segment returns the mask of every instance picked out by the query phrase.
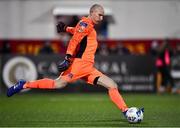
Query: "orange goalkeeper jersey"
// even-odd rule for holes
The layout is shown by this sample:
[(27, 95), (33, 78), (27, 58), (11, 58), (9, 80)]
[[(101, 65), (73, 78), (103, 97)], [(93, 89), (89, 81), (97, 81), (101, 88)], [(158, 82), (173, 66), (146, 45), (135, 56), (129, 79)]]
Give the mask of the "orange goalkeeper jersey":
[(66, 31), (72, 33), (73, 35), (68, 45), (68, 47), (66, 53), (71, 55), (75, 58), (80, 58), (86, 61), (94, 62), (95, 53), (98, 45), (97, 40), (97, 36), (96, 32), (94, 28), (94, 25), (91, 19), (87, 17), (83, 17), (78, 23), (76, 26), (77, 27), (68, 27), (67, 26)]

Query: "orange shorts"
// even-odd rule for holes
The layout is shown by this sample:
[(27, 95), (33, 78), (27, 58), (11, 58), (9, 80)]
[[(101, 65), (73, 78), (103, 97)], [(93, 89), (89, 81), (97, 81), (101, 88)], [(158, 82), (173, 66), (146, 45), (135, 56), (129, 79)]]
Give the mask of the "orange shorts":
[(103, 74), (94, 67), (93, 68), (93, 63), (91, 62), (85, 61), (81, 59), (77, 58), (76, 57), (73, 61), (73, 63), (71, 65), (65, 72), (61, 73), (60, 78), (61, 78), (70, 83), (71, 82), (73, 82), (78, 79), (82, 79), (86, 81), (86, 82), (90, 84), (94, 84), (94, 80), (98, 77), (102, 76)]

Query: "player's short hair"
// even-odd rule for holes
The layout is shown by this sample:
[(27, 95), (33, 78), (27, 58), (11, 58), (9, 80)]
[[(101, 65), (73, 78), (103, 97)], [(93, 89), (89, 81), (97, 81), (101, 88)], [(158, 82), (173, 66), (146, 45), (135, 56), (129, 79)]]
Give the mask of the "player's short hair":
[(92, 5), (90, 9), (90, 13), (92, 13), (95, 9), (100, 8), (104, 8), (102, 6), (98, 4), (93, 4), (95, 5)]

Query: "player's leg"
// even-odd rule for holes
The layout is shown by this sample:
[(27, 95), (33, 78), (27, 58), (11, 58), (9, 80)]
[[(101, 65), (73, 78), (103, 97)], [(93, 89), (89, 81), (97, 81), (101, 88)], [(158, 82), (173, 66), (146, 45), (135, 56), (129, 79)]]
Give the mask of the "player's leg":
[(127, 111), (128, 108), (123, 98), (119, 92), (118, 89), (118, 85), (110, 78), (104, 75), (103, 75), (99, 77), (97, 81), (97, 84), (103, 86), (108, 89), (108, 92), (111, 99), (119, 109), (123, 112)]
[(38, 80), (33, 81), (29, 81), (27, 82), (23, 80), (18, 81), (15, 85), (9, 88), (7, 92), (7, 96), (9, 97), (16, 93), (20, 92), (22, 89), (31, 88), (48, 89), (53, 89), (62, 88), (66, 86), (67, 84), (68, 83), (74, 81), (82, 76), (77, 73), (81, 73), (80, 70), (82, 66), (80, 65), (82, 65), (82, 61), (79, 61), (79, 59), (75, 60), (74, 60), (72, 64), (65, 72), (61, 73), (62, 74), (58, 77), (60, 78), (54, 79), (56, 80), (46, 78)]
[(118, 90), (118, 85), (110, 78), (103, 74), (95, 68), (92, 68), (89, 74), (90, 75), (87, 75), (84, 79), (86, 82), (90, 84), (99, 85), (103, 86), (108, 89), (108, 93), (111, 99), (119, 109), (123, 112), (125, 112), (128, 108), (126, 104), (123, 99)]
[(76, 80), (83, 75), (81, 67), (82, 68), (83, 68), (82, 65), (82, 61), (79, 61), (79, 59), (75, 59), (77, 60), (74, 60), (72, 64), (66, 71), (62, 72), (60, 76), (56, 79), (54, 80), (46, 78), (43, 79), (30, 82), (26, 82), (23, 87), (24, 88), (36, 88), (49, 89), (53, 89), (62, 88), (66, 86), (66, 84)]
[(54, 79), (56, 80), (45, 78), (43, 79), (32, 81), (27, 81), (27, 82), (24, 80), (20, 80), (14, 85), (7, 90), (7, 96), (9, 97), (15, 94), (16, 93), (17, 93), (24, 89), (29, 88), (33, 88), (48, 89), (53, 89), (62, 88), (66, 86), (67, 83), (68, 82), (60, 78)]
[(67, 82), (67, 81), (64, 80), (59, 77), (60, 78), (54, 79), (56, 80), (46, 78), (34, 81), (28, 82), (26, 82), (23, 86), (23, 88), (33, 88), (48, 89), (53, 89), (62, 88), (66, 86)]

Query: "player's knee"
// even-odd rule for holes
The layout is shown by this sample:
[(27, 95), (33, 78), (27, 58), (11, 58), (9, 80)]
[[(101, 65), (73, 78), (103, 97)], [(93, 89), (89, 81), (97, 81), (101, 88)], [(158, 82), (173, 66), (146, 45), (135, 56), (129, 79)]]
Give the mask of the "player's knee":
[(115, 83), (116, 84), (113, 84), (108, 88), (113, 89), (117, 89), (118, 87), (119, 86)]
[(113, 80), (111, 79), (110, 89), (111, 88), (118, 88), (118, 87), (117, 83)]
[(61, 79), (57, 79), (56, 81), (55, 79), (55, 88), (59, 89), (60, 88), (64, 88), (67, 84), (67, 82)]
[(114, 88), (118, 88), (118, 86), (115, 81), (110, 78), (106, 76), (102, 76), (98, 79), (97, 84), (100, 85), (101, 85), (107, 88), (108, 89)]
[(57, 89), (63, 88), (67, 85), (64, 83), (60, 83), (62, 84), (56, 84), (55, 87)]

